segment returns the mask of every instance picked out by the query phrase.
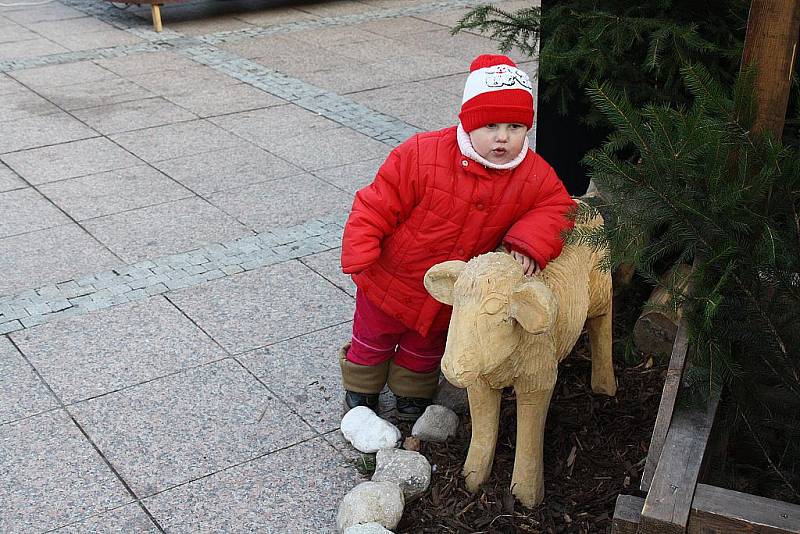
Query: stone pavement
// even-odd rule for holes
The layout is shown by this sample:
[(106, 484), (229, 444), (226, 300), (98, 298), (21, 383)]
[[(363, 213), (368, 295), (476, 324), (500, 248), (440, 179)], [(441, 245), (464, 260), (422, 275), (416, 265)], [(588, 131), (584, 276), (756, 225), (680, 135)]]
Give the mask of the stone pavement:
[[(391, 148), (416, 131), (453, 125), (469, 61), (477, 54), (496, 51), (495, 43), (475, 34), (449, 35), (449, 29), (475, 2), (463, 0), (344, 0), (338, 1), (202, 0), (164, 6), (164, 33), (151, 32), (149, 7), (120, 7), (92, 0), (56, 0), (38, 5), (0, 7), (0, 532), (328, 532), (341, 497), (361, 479), (351, 462), (354, 454), (338, 432), (342, 395), (335, 352), (349, 336), (354, 287), (337, 267), (342, 226), (355, 190), (368, 183)], [(532, 2), (498, 2), (512, 10)]]

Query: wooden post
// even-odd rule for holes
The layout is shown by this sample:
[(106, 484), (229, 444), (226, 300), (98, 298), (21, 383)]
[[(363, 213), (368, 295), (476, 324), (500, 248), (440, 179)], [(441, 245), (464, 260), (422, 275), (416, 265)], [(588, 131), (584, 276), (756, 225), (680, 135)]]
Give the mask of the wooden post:
[(160, 8), (160, 4), (152, 3), (151, 6), (151, 11), (154, 29), (155, 32), (162, 32), (163, 28), (162, 24)]
[(748, 20), (742, 65), (753, 65), (758, 69), (755, 84), (757, 114), (753, 130), (757, 132), (768, 130), (779, 140), (782, 136), (792, 75), (792, 69), (797, 51), (800, 28), (800, 0), (752, 0)]

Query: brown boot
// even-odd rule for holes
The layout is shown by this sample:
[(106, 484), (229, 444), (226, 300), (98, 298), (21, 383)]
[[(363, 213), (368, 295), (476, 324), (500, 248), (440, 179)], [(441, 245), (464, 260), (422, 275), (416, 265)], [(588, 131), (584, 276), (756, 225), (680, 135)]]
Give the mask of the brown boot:
[(357, 406), (366, 406), (377, 413), (379, 394), (386, 383), (390, 363), (386, 361), (374, 366), (361, 365), (349, 361), (345, 358), (351, 344), (348, 343), (341, 348), (339, 352), (340, 367), (345, 394), (344, 403), (346, 411)]
[(389, 366), (388, 384), (396, 398), (396, 414), (399, 419), (406, 421), (414, 421), (420, 417), (431, 403), (437, 391), (440, 373), (438, 368), (434, 371), (426, 373), (417, 373), (396, 365), (392, 361)]

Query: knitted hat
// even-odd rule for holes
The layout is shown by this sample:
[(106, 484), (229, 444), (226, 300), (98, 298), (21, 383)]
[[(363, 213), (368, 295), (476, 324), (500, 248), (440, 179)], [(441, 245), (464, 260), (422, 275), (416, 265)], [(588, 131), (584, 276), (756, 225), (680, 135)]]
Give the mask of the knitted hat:
[(483, 54), (473, 60), (465, 86), (459, 118), (466, 133), (490, 123), (518, 123), (526, 125), (530, 130), (532, 126), (534, 113), (531, 81), (528, 75), (517, 67), (508, 56)]

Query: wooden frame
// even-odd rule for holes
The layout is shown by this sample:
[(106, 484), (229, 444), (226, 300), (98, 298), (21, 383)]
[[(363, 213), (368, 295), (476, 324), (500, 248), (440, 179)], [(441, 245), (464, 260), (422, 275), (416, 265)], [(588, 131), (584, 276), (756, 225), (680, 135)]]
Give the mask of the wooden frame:
[(617, 500), (612, 526), (612, 534), (720, 534), (725, 533), (800, 534), (800, 506), (784, 502), (699, 483), (708, 442), (720, 399), (713, 397), (705, 408), (686, 408), (679, 403), (680, 383), (690, 349), (687, 337), (685, 320), (681, 320), (676, 337), (640, 488), (647, 495), (644, 499), (630, 495), (620, 495)]

